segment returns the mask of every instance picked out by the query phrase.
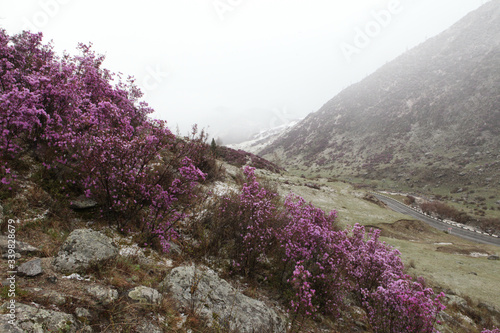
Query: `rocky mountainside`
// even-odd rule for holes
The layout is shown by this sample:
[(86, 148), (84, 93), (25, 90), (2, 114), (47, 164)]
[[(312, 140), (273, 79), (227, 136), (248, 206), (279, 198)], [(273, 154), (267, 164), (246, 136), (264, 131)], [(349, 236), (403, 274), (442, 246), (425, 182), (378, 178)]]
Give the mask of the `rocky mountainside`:
[(367, 179), (389, 179), (412, 187), (428, 184), (454, 184), (499, 187), (498, 178), (500, 167), (500, 26), (500, 1), (493, 0), (468, 15), (444, 32), (400, 56), (360, 82), (349, 87), (261, 151), (262, 156), (270, 158), (278, 154), (287, 167), (299, 165), (324, 175), (341, 176), (357, 176)]

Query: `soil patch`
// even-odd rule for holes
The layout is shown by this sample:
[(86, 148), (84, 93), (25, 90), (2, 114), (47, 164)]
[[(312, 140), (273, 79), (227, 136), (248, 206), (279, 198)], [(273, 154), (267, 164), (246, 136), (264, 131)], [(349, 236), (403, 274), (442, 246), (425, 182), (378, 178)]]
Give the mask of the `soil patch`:
[(433, 232), (431, 227), (424, 222), (416, 220), (404, 220), (399, 220), (393, 223), (384, 223), (376, 225), (370, 225), (366, 227), (369, 228), (380, 229), (382, 237), (394, 238), (404, 240), (420, 240), (429, 235)]
[(445, 253), (454, 254), (464, 255), (477, 257), (480, 256), (488, 256), (488, 253), (485, 253), (483, 249), (481, 249), (474, 247), (466, 247), (462, 246), (460, 247), (453, 245), (448, 245), (446, 246), (439, 246), (436, 248), (436, 252), (437, 251)]

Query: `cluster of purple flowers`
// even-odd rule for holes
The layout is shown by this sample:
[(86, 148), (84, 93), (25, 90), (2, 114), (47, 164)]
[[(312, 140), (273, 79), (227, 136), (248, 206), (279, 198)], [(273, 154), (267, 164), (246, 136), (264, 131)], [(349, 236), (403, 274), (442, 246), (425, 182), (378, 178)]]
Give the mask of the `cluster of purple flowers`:
[(186, 155), (180, 156), (172, 153), (173, 148), (178, 146), (177, 140), (163, 121), (150, 120), (149, 115), (153, 110), (143, 102), (139, 102), (141, 94), (130, 77), (124, 84), (120, 77), (101, 67), (104, 57), (95, 54), (90, 47), (82, 44), (78, 47), (81, 55), (56, 57), (50, 45), (42, 45), (42, 35), (27, 32), (11, 37), (0, 29), (0, 150), (1, 166), (0, 174), (2, 184), (7, 185), (14, 179), (8, 164), (25, 154), (30, 154), (48, 169), (55, 171), (59, 181), (70, 184), (98, 202), (104, 215), (113, 215), (120, 229), (132, 222), (140, 224), (151, 236), (158, 237), (165, 250), (168, 250), (168, 241), (176, 234), (172, 227), (174, 223), (185, 216), (178, 199), (192, 196), (195, 183), (205, 178), (205, 174), (198, 169)]
[(272, 201), (276, 193), (271, 193), (258, 183), (253, 168), (246, 167), (244, 171), (247, 181), (242, 188), (241, 194), (235, 198), (239, 207), (241, 247), (240, 256), (234, 258), (236, 268), (241, 268), (250, 263), (249, 258), (272, 260), (274, 269), (269, 273), (268, 278), (278, 280), (288, 295), (290, 308), (295, 318), (313, 316), (319, 313), (337, 316), (348, 306), (347, 299), (352, 299), (365, 310), (367, 321), (375, 332), (433, 332), (438, 313), (444, 309), (441, 302), (444, 294), (435, 295), (432, 289), (424, 287), (423, 280), (413, 281), (409, 276), (404, 274), (404, 266), (397, 250), (379, 240), (380, 230), (372, 230), (368, 234), (363, 226), (356, 225), (346, 230), (337, 230), (335, 226), (336, 212), (332, 211), (328, 214), (298, 196), (290, 194), (286, 199), (281, 210)]

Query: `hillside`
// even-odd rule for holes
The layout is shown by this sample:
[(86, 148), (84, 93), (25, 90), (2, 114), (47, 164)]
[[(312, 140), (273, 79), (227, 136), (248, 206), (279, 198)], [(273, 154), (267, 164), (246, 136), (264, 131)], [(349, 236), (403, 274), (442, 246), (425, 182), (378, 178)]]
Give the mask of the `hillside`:
[(500, 1), (495, 0), (489, 2), (465, 17), (446, 31), (400, 56), (360, 82), (347, 88), (261, 151), (260, 155), (269, 158), (278, 155), (284, 166), (290, 169), (327, 176), (376, 180), (386, 186), (394, 183), (400, 188), (441, 187), (445, 193), (467, 187), (489, 189), (490, 194), (498, 193), (500, 170), (500, 37)]
[(79, 55), (58, 57), (51, 45), (42, 44), (42, 35), (25, 32), (11, 37), (0, 29), (0, 238), (2, 281), (0, 323), (1, 332), (154, 332), (203, 333), (393, 332), (432, 333), (436, 331), (497, 333), (500, 322), (499, 300), (492, 291), (500, 284), (498, 246), (474, 244), (391, 211), (374, 196), (345, 183), (323, 179), (313, 181), (285, 174), (279, 167), (253, 155), (207, 144), (207, 135), (195, 126), (188, 137), (174, 136), (164, 122), (150, 118), (152, 108), (140, 101), (141, 93), (130, 79), (125, 82), (102, 66), (104, 57), (81, 43)]

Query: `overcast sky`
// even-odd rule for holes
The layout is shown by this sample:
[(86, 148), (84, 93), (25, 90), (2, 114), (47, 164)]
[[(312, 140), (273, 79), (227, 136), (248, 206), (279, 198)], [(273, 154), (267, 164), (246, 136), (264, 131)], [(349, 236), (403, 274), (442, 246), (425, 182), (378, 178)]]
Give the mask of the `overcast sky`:
[(43, 31), (46, 42), (53, 40), (56, 50), (74, 53), (78, 42), (92, 42), (96, 51), (107, 56), (104, 66), (114, 71), (134, 76), (146, 95), (145, 100), (156, 110), (153, 117), (167, 120), (174, 132), (178, 124), (182, 134), (186, 134), (191, 125), (196, 123), (226, 143), (248, 137), (251, 133), (264, 128), (277, 126), (315, 111), (344, 88), (360, 80), (400, 54), (444, 30), (487, 0), (208, 0), (145, 0), (141, 1), (113, 0), (0, 0), (0, 26), (12, 34), (25, 30)]

